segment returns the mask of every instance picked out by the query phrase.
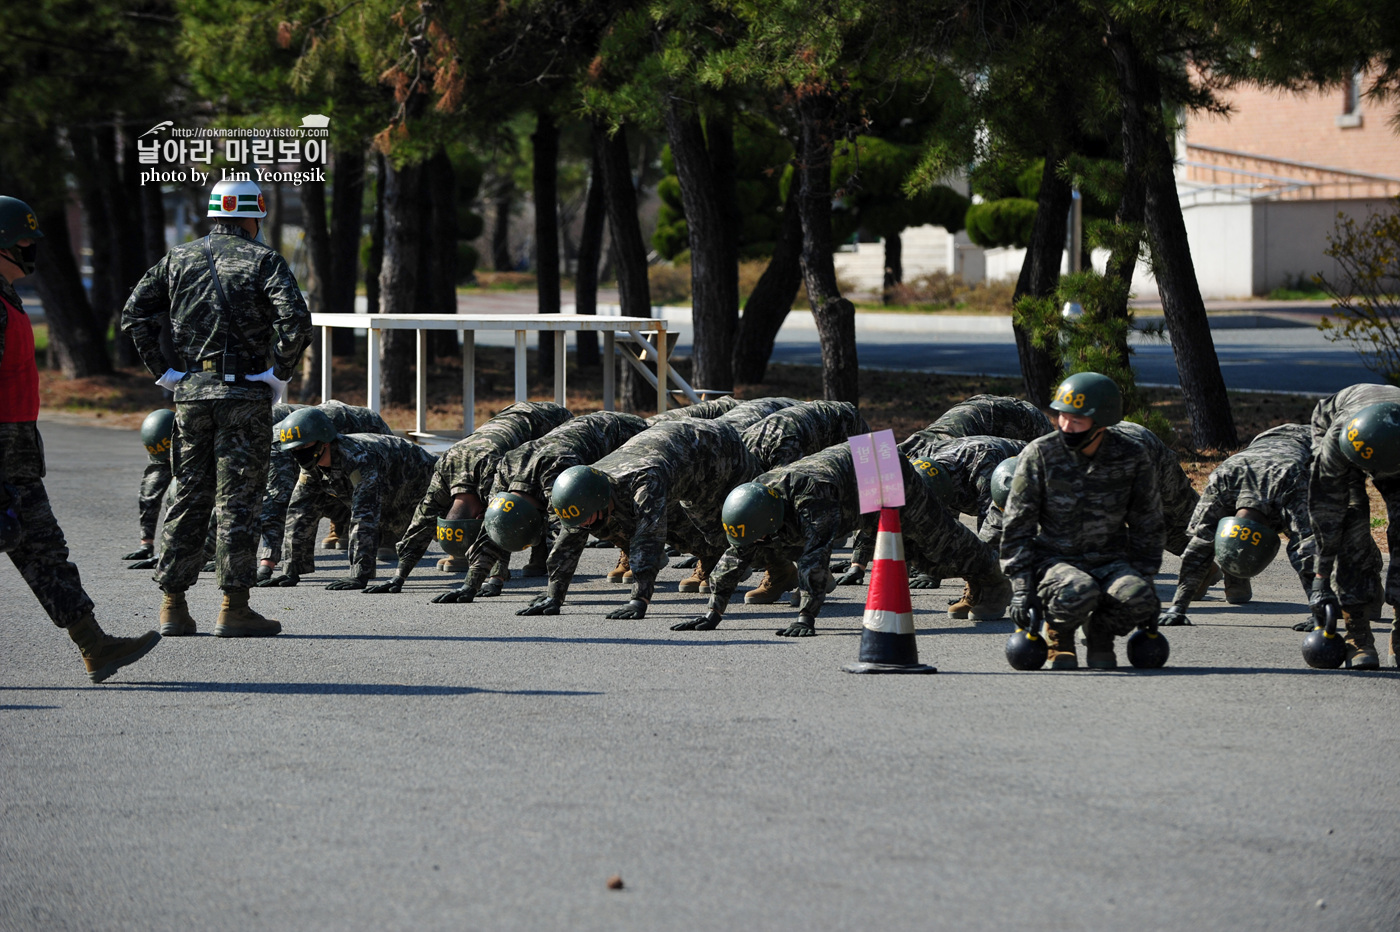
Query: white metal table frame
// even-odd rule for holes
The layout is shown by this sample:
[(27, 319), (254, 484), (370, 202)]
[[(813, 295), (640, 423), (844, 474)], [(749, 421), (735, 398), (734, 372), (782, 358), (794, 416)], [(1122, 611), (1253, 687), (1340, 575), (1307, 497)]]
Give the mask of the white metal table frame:
[[(550, 314), (499, 314), (481, 315), (312, 313), (312, 325), (321, 327), (321, 396), (323, 401), (332, 398), (331, 331), (338, 326), (367, 330), (367, 405), (373, 410), (380, 411), (382, 367), (380, 356), (382, 330), (416, 330), (416, 366), (417, 388), (415, 433), (426, 434), (427, 369), (428, 365), (427, 332), (431, 330), (457, 330), (462, 344), (463, 380), (463, 431), (469, 435), (474, 429), (475, 387), (475, 332), (479, 330), (514, 330), (515, 400), (527, 401), (527, 333), (549, 331), (554, 334), (555, 348), (554, 373), (555, 401), (562, 405), (566, 403), (566, 332), (601, 331), (603, 335), (603, 402), (605, 410), (614, 410), (616, 390), (616, 356), (621, 355), (654, 385), (676, 384), (692, 403), (699, 399), (694, 390), (668, 366), (668, 354), (657, 349), (666, 346), (666, 320), (659, 318)], [(654, 376), (637, 357), (615, 345), (618, 337), (633, 343), (655, 359), (657, 371)], [(666, 410), (668, 392), (658, 391), (658, 413)]]

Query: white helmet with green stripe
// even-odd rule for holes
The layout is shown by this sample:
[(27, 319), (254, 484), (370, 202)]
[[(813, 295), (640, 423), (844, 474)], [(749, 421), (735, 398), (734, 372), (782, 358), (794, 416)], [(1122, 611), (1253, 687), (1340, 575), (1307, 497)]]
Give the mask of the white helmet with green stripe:
[(217, 183), (211, 191), (208, 207), (207, 217), (240, 217), (263, 218), (267, 215), (264, 199), (259, 186), (251, 180), (224, 180)]

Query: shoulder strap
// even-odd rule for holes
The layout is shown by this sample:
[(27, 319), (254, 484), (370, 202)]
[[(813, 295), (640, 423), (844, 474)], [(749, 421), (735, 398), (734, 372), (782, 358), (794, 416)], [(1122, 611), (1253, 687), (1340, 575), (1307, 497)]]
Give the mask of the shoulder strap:
[(224, 320), (225, 340), (226, 348), (231, 335), (246, 351), (253, 352), (253, 350), (232, 325), (232, 312), (228, 302), (217, 271), (211, 245), (212, 233), (203, 238), (203, 244), (206, 257), (213, 280)]

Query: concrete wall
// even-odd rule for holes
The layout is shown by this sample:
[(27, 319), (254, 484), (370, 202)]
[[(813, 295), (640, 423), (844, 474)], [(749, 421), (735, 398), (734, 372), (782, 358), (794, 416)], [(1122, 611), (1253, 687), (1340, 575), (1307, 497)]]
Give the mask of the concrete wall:
[[(902, 233), (902, 263), (905, 282), (920, 276), (955, 268), (957, 260), (955, 245), (956, 240), (942, 227), (927, 225), (908, 229)], [(837, 275), (861, 292), (879, 293), (883, 289), (884, 273), (884, 243), (859, 243), (854, 250), (836, 252), (834, 259)]]

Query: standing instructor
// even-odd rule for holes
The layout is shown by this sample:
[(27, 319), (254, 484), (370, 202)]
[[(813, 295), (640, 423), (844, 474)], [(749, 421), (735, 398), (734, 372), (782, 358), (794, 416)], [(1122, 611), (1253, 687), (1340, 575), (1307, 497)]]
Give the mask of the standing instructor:
[[(248, 592), (256, 583), (256, 548), (272, 424), (272, 404), (281, 398), (311, 334), (310, 315), (297, 283), (282, 255), (256, 240), (266, 211), (261, 191), (252, 181), (220, 181), (210, 194), (208, 217), (219, 218), (206, 238), (175, 246), (137, 285), (123, 309), (122, 329), (130, 335), (146, 367), (175, 393), (177, 443), (172, 450), (172, 472), (178, 488), (165, 519), (161, 557), (154, 577), (164, 594), (160, 615), (163, 635), (193, 635), (197, 630), (184, 596), (204, 564), (203, 541), (211, 511), (218, 507), (217, 582), (225, 594), (213, 634), (223, 637), (276, 636), (282, 626), (249, 608)], [(160, 347), (159, 332), (168, 315), (178, 360), (165, 360)]]

